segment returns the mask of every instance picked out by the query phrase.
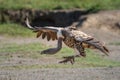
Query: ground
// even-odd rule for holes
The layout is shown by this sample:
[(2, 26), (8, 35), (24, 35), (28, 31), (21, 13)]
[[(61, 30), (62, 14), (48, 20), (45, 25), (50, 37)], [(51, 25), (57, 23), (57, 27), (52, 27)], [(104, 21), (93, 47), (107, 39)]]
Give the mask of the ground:
[[(0, 79), (3, 80), (119, 80), (120, 78), (120, 67), (114, 67), (110, 66), (108, 67), (104, 67), (80, 68), (50, 68), (32, 69), (20, 69), (16, 70), (10, 69), (6, 69), (0, 70)], [(90, 23), (90, 22), (89, 19), (87, 19), (86, 23), (85, 23), (81, 26), (86, 26), (79, 29), (83, 31), (88, 34), (89, 34), (106, 43), (106, 45), (110, 51), (110, 53), (108, 57), (104, 56), (108, 59), (115, 61), (120, 61), (120, 53), (119, 55), (120, 47), (120, 38), (118, 30), (117, 29), (117, 33), (115, 30), (107, 29), (106, 27), (102, 27), (103, 25), (99, 27), (90, 27), (87, 25), (85, 24), (88, 22)], [(19, 58), (19, 55), (15, 54), (16, 55), (12, 55), (13, 58), (9, 60), (7, 60), (3, 63), (0, 63), (0, 67), (5, 66), (26, 64), (26, 65), (37, 64), (51, 64), (49, 63), (59, 64), (56, 62), (57, 60), (56, 58), (52, 58), (51, 57), (47, 58), (47, 57), (42, 59), (42, 60), (39, 59), (35, 60), (24, 58)], [(43, 43), (43, 45), (47, 43), (48, 45), (52, 46), (56, 45), (56, 42), (48, 42), (44, 40), (33, 38), (35, 37), (29, 38), (13, 38), (2, 36), (0, 36), (0, 42), (3, 43), (9, 43), (24, 44), (35, 43), (33, 42)], [(92, 18), (93, 22), (91, 22), (92, 24), (94, 21), (94, 18)], [(102, 54), (101, 52), (100, 57)], [(107, 26), (109, 24), (108, 22)], [(96, 23), (95, 26), (97, 26)], [(106, 15), (105, 12), (104, 14)], [(71, 64), (70, 66), (72, 66)]]
[(26, 70), (11, 70), (13, 71), (7, 70), (6, 71), (2, 70), (0, 72), (0, 76), (1, 80), (119, 80), (120, 78), (120, 68), (116, 67), (117, 68), (80, 68), (64, 69), (63, 68), (61, 69), (62, 68), (56, 69), (42, 69)]

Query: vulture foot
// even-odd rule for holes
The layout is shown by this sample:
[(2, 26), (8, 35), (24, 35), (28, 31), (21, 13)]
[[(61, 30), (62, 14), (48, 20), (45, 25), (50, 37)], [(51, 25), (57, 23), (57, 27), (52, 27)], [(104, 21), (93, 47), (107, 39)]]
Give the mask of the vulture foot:
[(65, 59), (59, 62), (60, 63), (64, 63), (71, 62), (69, 63), (74, 64), (75, 60), (75, 56), (69, 56), (65, 57), (62, 57)]

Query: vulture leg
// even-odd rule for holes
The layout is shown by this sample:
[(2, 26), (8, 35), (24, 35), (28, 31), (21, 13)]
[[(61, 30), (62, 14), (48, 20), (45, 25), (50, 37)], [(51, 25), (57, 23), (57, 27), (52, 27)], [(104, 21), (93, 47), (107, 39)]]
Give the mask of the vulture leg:
[(65, 63), (70, 62), (72, 64), (76, 63), (75, 62), (75, 57), (80, 57), (81, 56), (85, 57), (86, 55), (84, 51), (84, 49), (82, 45), (80, 44), (82, 43), (77, 43), (79, 44), (75, 44), (74, 48), (75, 46), (74, 50), (76, 54), (75, 55), (63, 57), (64, 59), (65, 60), (58, 62), (61, 63)]
[(79, 57), (81, 56), (77, 54), (75, 55), (63, 57), (65, 59), (59, 62), (60, 63), (65, 63), (70, 62), (72, 64), (76, 63), (75, 62), (75, 57)]
[(72, 64), (76, 63), (75, 62), (75, 57), (80, 57), (80, 54), (75, 54), (75, 55), (63, 57), (65, 59), (59, 62), (60, 63), (65, 63), (70, 62)]
[(45, 50), (41, 51), (41, 54), (54, 54), (61, 50), (62, 46), (62, 38), (61, 37), (59, 38), (58, 39), (57, 47), (56, 48), (52, 48)]

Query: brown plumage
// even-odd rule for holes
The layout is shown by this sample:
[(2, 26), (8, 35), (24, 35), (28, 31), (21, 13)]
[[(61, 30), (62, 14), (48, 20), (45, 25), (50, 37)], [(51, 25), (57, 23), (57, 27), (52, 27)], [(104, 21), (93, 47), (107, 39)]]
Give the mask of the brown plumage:
[(49, 26), (45, 27), (32, 27), (29, 23), (28, 19), (27, 18), (26, 23), (29, 29), (31, 29), (35, 32), (37, 33), (37, 37), (36, 35), (37, 38), (41, 36), (43, 38), (41, 39), (47, 38), (48, 42), (50, 40), (58, 40), (58, 44), (56, 48), (52, 48), (45, 50), (40, 53), (45, 54), (54, 54), (59, 51), (62, 47), (62, 41), (69, 47), (74, 49), (78, 54), (71, 57), (72, 56), (66, 57), (64, 58), (67, 58), (59, 63), (69, 62), (67, 61), (71, 60), (70, 61), (72, 64), (74, 60), (73, 59), (74, 57), (81, 56), (85, 57), (86, 55), (84, 49), (87, 48), (93, 49), (97, 49), (101, 51), (107, 55), (108, 55), (109, 51), (105, 46), (105, 45), (101, 43), (101, 42), (97, 40), (93, 37), (86, 34), (81, 31), (76, 29), (72, 27), (63, 28), (59, 27), (53, 27)]

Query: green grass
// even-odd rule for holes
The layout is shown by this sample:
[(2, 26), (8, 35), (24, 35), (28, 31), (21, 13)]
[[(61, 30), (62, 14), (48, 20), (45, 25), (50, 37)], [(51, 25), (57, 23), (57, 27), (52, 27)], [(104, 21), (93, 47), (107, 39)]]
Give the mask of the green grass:
[[(0, 47), (0, 62), (3, 62), (8, 59), (13, 58), (12, 54), (13, 55), (19, 55), (18, 57), (20, 58), (39, 59), (47, 57), (57, 58), (56, 59), (62, 60), (63, 55), (64, 56), (68, 56), (73, 55), (73, 50), (69, 48), (64, 47), (61, 51), (54, 55), (42, 55), (37, 51), (40, 51), (48, 48), (50, 46), (43, 46), (43, 44), (37, 43), (33, 43), (29, 44), (1, 44), (2, 47)], [(74, 65), (68, 64), (54, 64), (56, 63), (51, 64), (47, 64), (43, 65), (39, 64), (27, 65), (22, 65), (6, 66), (0, 67), (0, 69), (29, 69), (44, 68), (77, 68), (92, 67), (116, 67), (120, 66), (120, 62), (110, 60), (106, 59), (103, 57), (99, 55), (94, 53), (94, 52), (90, 50), (86, 50), (87, 56), (86, 58), (76, 58), (76, 63)]]
[[(12, 56), (17, 55), (18, 58), (36, 59), (39, 59), (47, 57), (51, 57), (56, 60), (56, 59), (61, 60), (62, 60), (63, 55), (64, 56), (69, 56), (74, 54), (72, 53), (74, 53), (72, 49), (68, 48), (62, 48), (62, 50), (56, 54), (54, 55), (42, 55), (38, 52), (41, 51), (50, 47), (52, 46), (46, 46), (40, 43), (36, 42), (27, 44), (22, 44), (24, 43), (19, 44), (12, 42), (13, 43), (0, 40), (0, 63), (4, 63), (7, 60), (9, 60), (15, 57)], [(71, 68), (88, 67), (109, 67), (120, 66), (120, 62), (109, 60), (104, 58), (104, 57), (94, 53), (94, 52), (90, 50), (86, 50), (87, 56), (86, 58), (76, 58), (76, 63), (74, 65), (68, 64), (49, 64), (43, 65), (39, 64), (27, 65), (22, 65), (6, 66), (1, 67), (0, 65), (0, 69), (23, 69), (40, 68)], [(8, 39), (7, 41), (9, 41), (10, 38), (14, 38), (19, 37), (24, 40), (24, 37), (32, 37), (33, 35), (35, 36), (30, 30), (24, 27), (17, 24), (13, 24), (7, 23), (9, 24), (1, 24), (0, 27), (0, 35), (2, 35)]]
[(120, 5), (118, 4), (120, 4), (120, 0), (0, 0), (0, 8), (3, 9), (18, 9), (25, 8), (40, 9), (44, 9), (49, 10), (58, 8), (63, 9), (75, 8), (86, 9), (94, 8), (97, 9), (103, 9), (101, 10), (106, 9), (120, 9)]
[(8, 23), (6, 24), (0, 24), (0, 35), (12, 36), (16, 37), (18, 36), (21, 37), (19, 36), (24, 37), (29, 37), (33, 35), (34, 35), (30, 30), (18, 24)]

